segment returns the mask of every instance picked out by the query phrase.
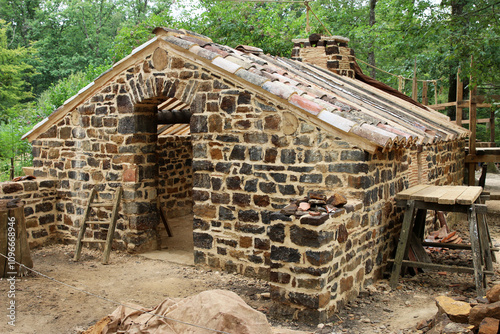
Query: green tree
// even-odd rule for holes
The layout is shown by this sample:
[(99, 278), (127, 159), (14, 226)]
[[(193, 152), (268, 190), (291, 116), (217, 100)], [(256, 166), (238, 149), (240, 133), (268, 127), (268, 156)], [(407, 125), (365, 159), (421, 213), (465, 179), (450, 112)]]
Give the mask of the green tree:
[(13, 49), (8, 49), (7, 34), (8, 25), (2, 20), (0, 20), (0, 121), (7, 121), (9, 117), (14, 113), (16, 108), (20, 108), (21, 103), (28, 101), (33, 97), (29, 85), (26, 80), (33, 74), (33, 67), (25, 63), (26, 58), (32, 54), (32, 49), (23, 47), (17, 47)]

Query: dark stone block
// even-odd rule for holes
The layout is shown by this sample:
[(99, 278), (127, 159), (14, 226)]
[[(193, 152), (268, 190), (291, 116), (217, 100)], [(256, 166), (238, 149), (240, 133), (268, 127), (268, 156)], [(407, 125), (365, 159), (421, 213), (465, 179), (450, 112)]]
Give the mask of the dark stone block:
[(119, 95), (116, 97), (117, 105), (117, 111), (120, 113), (132, 113), (134, 110), (133, 105), (128, 95)]
[(281, 242), (281, 243), (285, 242), (285, 225), (281, 224), (275, 224), (277, 225), (273, 225), (269, 226), (268, 230), (267, 235), (272, 241), (277, 242)]
[(254, 210), (240, 210), (238, 213), (238, 219), (243, 222), (258, 222), (259, 220), (259, 213)]
[(193, 187), (204, 188), (210, 188), (211, 186), (210, 178), (209, 174), (206, 174), (196, 173), (194, 174), (193, 175)]
[(346, 173), (354, 174), (363, 173), (368, 173), (369, 169), (369, 168), (368, 164), (362, 163), (340, 163), (338, 164), (330, 165), (329, 167), (329, 171), (331, 172)]
[(260, 264), (264, 262), (261, 256), (255, 255), (249, 255), (248, 258), (249, 261), (253, 263)]
[(271, 140), (272, 143), (277, 147), (285, 147), (289, 145), (289, 141), (287, 137), (285, 136), (272, 135)]
[(304, 167), (290, 166), (286, 169), (293, 172), (303, 173), (307, 173), (310, 172), (314, 170), (314, 167)]
[(321, 152), (313, 150), (306, 150), (305, 152), (304, 163), (317, 163), (322, 161), (323, 159)]
[(233, 211), (225, 207), (221, 207), (223, 206), (219, 207), (219, 219), (222, 220), (228, 220), (230, 221), (235, 220), (236, 217), (234, 216)]
[(229, 135), (219, 135), (215, 138), (219, 141), (226, 142), (232, 142), (237, 143), (239, 142), (239, 138), (237, 136)]
[(264, 160), (264, 162), (269, 163), (275, 163), (276, 161), (277, 156), (278, 152), (277, 149), (273, 148), (269, 149), (266, 149)]
[(198, 248), (209, 249), (211, 249), (213, 244), (213, 237), (210, 235), (205, 233), (193, 232), (193, 236), (194, 246)]
[(241, 168), (240, 169), (239, 173), (242, 174), (246, 175), (250, 175), (252, 172), (252, 165), (251, 165), (247, 163), (243, 163)]
[(194, 263), (197, 264), (202, 264), (202, 265), (206, 264), (206, 257), (205, 253), (201, 251), (196, 251), (195, 249), (194, 254)]
[(245, 91), (246, 92), (242, 92), (238, 95), (238, 99), (237, 101), (238, 105), (243, 104), (250, 104), (251, 102), (251, 95), (249, 92)]
[(220, 244), (226, 245), (234, 248), (238, 245), (237, 241), (229, 239), (227, 239), (217, 238), (217, 243)]
[(212, 189), (215, 191), (219, 191), (221, 189), (222, 185), (222, 179), (217, 177), (212, 177), (214, 178), (211, 178)]
[[(253, 146), (249, 148), (249, 156), (251, 161), (258, 161), (262, 159), (262, 147), (254, 146)], [(267, 152), (266, 153), (267, 155)]]
[(250, 203), (250, 195), (238, 193), (234, 193), (233, 196), (233, 204), (235, 205), (244, 206), (248, 206)]
[(208, 127), (207, 116), (196, 114), (191, 115), (190, 124), (191, 133), (207, 133), (208, 131)]
[[(224, 96), (222, 99), (220, 106), (220, 108), (226, 112), (226, 113), (231, 114), (236, 110), (236, 98), (233, 96)], [(214, 85), (215, 87), (215, 82)]]
[(280, 246), (274, 246), (274, 244), (271, 248), (271, 260), (275, 261), (292, 262), (298, 263), (301, 259), (301, 255), (299, 251), (296, 249)]
[(39, 224), (42, 225), (52, 223), (55, 221), (55, 216), (52, 214), (46, 214), (48, 215), (40, 216), (39, 219)]
[(281, 162), (285, 164), (294, 164), (296, 161), (296, 154), (295, 150), (291, 149), (283, 149), (281, 152)]
[(2, 187), (3, 192), (6, 194), (14, 193), (15, 192), (22, 191), (23, 189), (23, 188), (22, 184), (18, 183), (12, 183), (8, 182), (10, 183), (5, 183)]
[(274, 180), (274, 181), (279, 183), (283, 183), (287, 181), (287, 174), (281, 173), (270, 173), (270, 175)]
[(295, 195), (296, 193), (295, 187), (292, 185), (283, 185), (279, 184), (278, 186), (279, 192), (283, 195)]
[(270, 219), (272, 221), (277, 221), (275, 220), (284, 221), (292, 221), (292, 218), (279, 212), (271, 212)]
[(313, 265), (317, 266), (321, 266), (327, 264), (333, 260), (333, 253), (331, 250), (325, 251), (315, 251), (309, 250), (307, 251), (306, 252), (306, 257), (309, 262)]
[(300, 182), (307, 183), (321, 183), (323, 180), (323, 175), (321, 174), (306, 174), (300, 176)]
[(212, 193), (211, 195), (211, 199), (213, 204), (229, 204), (230, 202), (230, 194), (228, 193)]
[(241, 188), (241, 179), (239, 176), (235, 176), (233, 177), (229, 177), (226, 179), (226, 183), (227, 189), (232, 190), (240, 190)]
[(210, 228), (210, 224), (207, 222), (203, 220), (195, 218), (194, 220), (193, 218), (193, 229), (196, 230), (209, 230)]
[(53, 204), (49, 202), (45, 202), (37, 204), (36, 203), (35, 209), (37, 213), (42, 212), (48, 212), (52, 210), (53, 210)]
[(34, 211), (32, 207), (26, 206), (24, 208), (24, 213), (25, 217), (27, 217), (35, 213), (34, 212)]
[(232, 163), (228, 162), (218, 162), (215, 167), (215, 169), (218, 173), (219, 172), (227, 174), (230, 172), (230, 169), (232, 165)]
[(32, 236), (35, 240), (36, 239), (48, 236), (48, 232), (44, 229), (39, 229), (41, 230), (32, 231)]
[(350, 150), (348, 151), (342, 151), (341, 154), (341, 160), (361, 161), (363, 161), (367, 160), (367, 155), (369, 155), (365, 152), (360, 150)]
[(347, 229), (344, 224), (341, 224), (338, 229), (337, 237), (337, 241), (340, 243), (342, 243), (346, 242), (349, 234), (347, 230)]
[(314, 216), (306, 215), (301, 217), (300, 219), (300, 223), (306, 225), (318, 226), (323, 224), (324, 223), (328, 220), (330, 216), (326, 213), (323, 213), (319, 216)]
[(254, 242), (254, 246), (256, 249), (265, 250), (269, 250), (270, 248), (270, 240), (268, 239), (255, 238)]
[(295, 225), (290, 227), (290, 236), (293, 243), (302, 246), (317, 248), (330, 242), (334, 240), (334, 233), (327, 231), (317, 231), (299, 227)]
[(44, 180), (39, 183), (39, 187), (42, 188), (54, 188), (56, 186), (57, 182), (58, 181), (52, 180)]
[(244, 140), (246, 143), (255, 144), (264, 144), (268, 142), (268, 137), (266, 133), (260, 132), (255, 132), (251, 133), (248, 132), (244, 133)]
[(272, 282), (282, 284), (287, 284), (289, 283), (291, 279), (291, 275), (290, 274), (272, 271), (271, 271), (269, 279), (271, 283)]
[(257, 234), (261, 234), (265, 233), (265, 227), (259, 225), (253, 224), (243, 224), (239, 222), (238, 221), (235, 225), (235, 230), (240, 231), (246, 233)]
[(265, 207), (270, 205), (270, 201), (269, 196), (265, 195), (254, 195), (253, 198), (254, 204), (260, 207)]
[(276, 184), (273, 182), (260, 182), (259, 185), (259, 189), (263, 192), (267, 194), (277, 193), (276, 192)]
[[(306, 274), (314, 276), (320, 276), (328, 272), (330, 268), (326, 267), (321, 268), (305, 267), (292, 267), (291, 270), (293, 273), (300, 274)], [(316, 252), (311, 252), (314, 253), (318, 253)]]
[(210, 197), (210, 196), (209, 192), (205, 191), (197, 190), (193, 190), (192, 193), (192, 197), (194, 201), (205, 201), (209, 199)]
[(246, 157), (245, 156), (246, 147), (241, 145), (235, 145), (231, 152), (229, 159), (232, 160), (245, 160)]
[(256, 192), (257, 190), (258, 179), (254, 179), (246, 181), (244, 189), (247, 192)]
[(214, 171), (214, 167), (212, 162), (207, 160), (194, 160), (192, 163), (193, 172), (195, 173), (201, 171), (210, 171), (210, 172)]

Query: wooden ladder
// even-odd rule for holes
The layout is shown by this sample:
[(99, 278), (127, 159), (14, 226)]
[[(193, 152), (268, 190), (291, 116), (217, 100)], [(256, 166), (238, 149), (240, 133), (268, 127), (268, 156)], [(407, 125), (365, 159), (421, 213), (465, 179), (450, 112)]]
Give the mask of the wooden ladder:
[[(83, 220), (81, 224), (76, 246), (76, 249), (74, 257), (74, 261), (78, 261), (80, 258), (83, 243), (103, 243), (105, 244), (102, 263), (107, 264), (109, 260), (110, 253), (118, 215), (118, 211), (122, 193), (122, 187), (119, 187), (117, 191), (113, 202), (94, 202), (96, 195), (96, 188), (92, 189), (83, 217)], [(88, 225), (109, 225), (106, 240), (84, 239), (86, 229)], [(112, 207), (112, 214), (109, 222), (95, 221), (88, 221), (90, 211), (94, 208), (98, 208), (101, 207)]]

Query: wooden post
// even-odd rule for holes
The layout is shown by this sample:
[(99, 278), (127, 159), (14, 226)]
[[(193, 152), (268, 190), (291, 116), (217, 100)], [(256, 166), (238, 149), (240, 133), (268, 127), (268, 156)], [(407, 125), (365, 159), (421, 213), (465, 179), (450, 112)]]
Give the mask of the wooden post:
[(11, 181), (13, 179), (14, 179), (15, 174), (14, 171), (15, 171), (14, 164), (14, 158), (9, 159), (11, 160), (10, 176)]
[[(469, 84), (469, 128), (471, 132), (469, 139), (469, 156), (476, 156), (476, 125), (477, 121), (476, 106), (476, 97), (475, 99), (476, 92), (476, 88), (474, 85), (472, 76), (471, 74)], [(475, 173), (476, 163), (468, 163), (468, 186), (475, 186)], [(473, 64), (473, 59), (471, 55), (471, 71)], [(457, 110), (458, 106), (459, 101), (457, 101)]]
[(459, 101), (463, 101), (463, 84), (461, 80), (460, 79), (460, 67), (457, 72), (457, 81), (456, 102), (456, 124), (461, 126), (462, 125), (463, 113), (463, 108), (459, 106)]
[(414, 69), (414, 73), (412, 87), (412, 99), (416, 101), (417, 101), (418, 97), (418, 88), (417, 83), (418, 85), (416, 71), (417, 71), (416, 56), (415, 58)]
[[(19, 199), (14, 199), (10, 200), (0, 200), (0, 252), (11, 259), (6, 259), (0, 256), (0, 277), (23, 276), (27, 274), (27, 269), (15, 264), (13, 260), (24, 265), (29, 268), (33, 267), (27, 236), (24, 213), (24, 203)], [(14, 231), (14, 236), (11, 235)]]
[(424, 105), (428, 105), (428, 94), (427, 96), (428, 90), (428, 85), (427, 81), (425, 81), (423, 82), (422, 95), (422, 104)]
[(490, 123), (489, 121), (490, 127), (490, 142), (491, 142), (493, 147), (497, 145), (493, 144), (495, 143), (495, 116), (494, 109), (495, 108), (491, 107), (490, 112)]
[(436, 80), (432, 83), (434, 83), (434, 100), (435, 100), (434, 104), (437, 105), (438, 103), (438, 95), (437, 91), (438, 89), (437, 82)]

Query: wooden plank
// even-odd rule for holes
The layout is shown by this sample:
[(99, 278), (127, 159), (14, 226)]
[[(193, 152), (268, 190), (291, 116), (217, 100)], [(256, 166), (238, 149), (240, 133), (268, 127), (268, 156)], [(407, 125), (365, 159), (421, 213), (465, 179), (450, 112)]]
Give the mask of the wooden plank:
[[(483, 119), (478, 119), (476, 120), (476, 124), (489, 123), (490, 123), (490, 118), (481, 118)], [(464, 120), (463, 119), (462, 124), (469, 124), (470, 122), (470, 120)]]
[[(437, 211), (453, 212), (466, 213), (469, 211), (470, 206), (465, 205), (453, 204), (443, 204), (427, 202), (419, 201), (415, 201), (415, 209), (423, 209)], [(477, 214), (478, 213), (487, 213), (488, 211), (486, 205), (479, 204), (475, 204)], [(396, 200), (396, 207), (406, 207), (408, 200)]]
[(439, 198), (448, 192), (452, 186), (436, 186), (431, 189), (430, 188), (423, 200), (426, 202), (437, 203), (438, 203)]
[(468, 163), (476, 164), (482, 162), (500, 162), (500, 155), (478, 155), (472, 156), (468, 155), (466, 158), (465, 162)]
[(456, 203), (464, 205), (470, 205), (474, 203), (480, 195), (482, 191), (482, 187), (474, 186), (470, 187), (469, 187), (458, 196), (456, 200)]
[(455, 204), (457, 199), (461, 194), (463, 192), (467, 189), (467, 186), (453, 186), (455, 187), (450, 187), (449, 190), (438, 199), (438, 203), (441, 204)]
[[(460, 266), (446, 265), (431, 263), (425, 263), (405, 260), (401, 263), (408, 267), (413, 267), (424, 268), (442, 271), (465, 273), (474, 274), (474, 268)], [(492, 271), (483, 271), (483, 274), (492, 275), (496, 274)], [(388, 262), (394, 262), (394, 260), (388, 260)]]
[(396, 255), (395, 257), (390, 280), (390, 285), (393, 290), (397, 286), (401, 269), (402, 263), (404, 258), (407, 253), (409, 244), (408, 242), (410, 233), (412, 229), (413, 217), (415, 209), (415, 201), (409, 200), (407, 203), (406, 209), (404, 215), (404, 217), (397, 248)]
[(423, 82), (422, 93), (422, 104), (427, 105), (428, 103), (428, 85), (427, 81), (425, 81)]
[[(426, 241), (422, 242), (422, 246), (428, 247), (439, 248), (457, 249), (470, 250), (472, 245), (468, 244), (457, 244), (449, 243), (429, 242), (424, 242)], [(490, 251), (500, 251), (500, 248), (493, 247), (489, 247)]]
[[(469, 107), (469, 115), (470, 125), (469, 129), (471, 132), (469, 139), (469, 152), (471, 155), (475, 155), (476, 151), (476, 126), (477, 116), (476, 103), (473, 102), (473, 97), (476, 93), (477, 88), (475, 86), (473, 89), (469, 91), (470, 96)], [(472, 78), (471, 76), (470, 83), (471, 85), (472, 83)]]
[(476, 185), (475, 180), (475, 171), (477, 164), (473, 163), (466, 163), (466, 167), (468, 170), (468, 182), (467, 182), (469, 186), (474, 186)]
[(410, 199), (410, 198), (413, 194), (422, 190), (426, 188), (430, 187), (430, 185), (417, 185), (415, 186), (402, 191), (397, 194), (396, 195), (396, 199), (401, 200), (405, 200)]
[(477, 219), (479, 235), (479, 239), (481, 247), (481, 258), (484, 259), (486, 270), (493, 270), (492, 252), (490, 246), (490, 242), (489, 235), (486, 223), (486, 215), (482, 213)]

